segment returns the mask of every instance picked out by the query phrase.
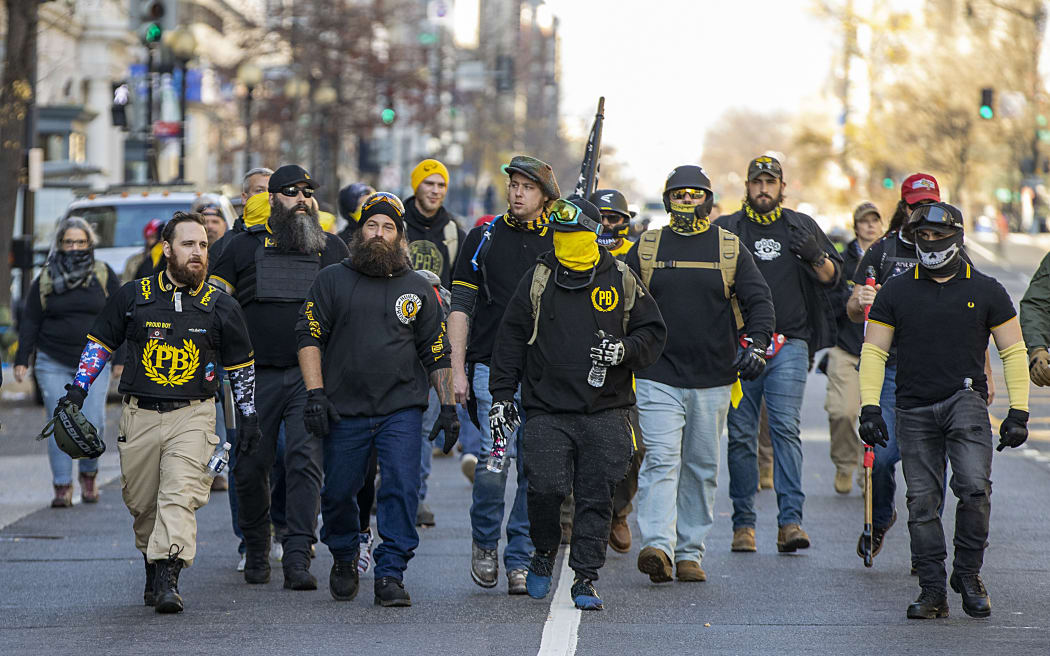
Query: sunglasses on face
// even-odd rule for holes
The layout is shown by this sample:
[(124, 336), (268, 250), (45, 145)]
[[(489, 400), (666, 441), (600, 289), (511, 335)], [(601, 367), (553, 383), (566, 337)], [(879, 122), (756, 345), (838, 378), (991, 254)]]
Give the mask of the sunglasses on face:
[(280, 189), (278, 192), (287, 197), (294, 198), (300, 193), (302, 193), (303, 197), (307, 199), (312, 198), (314, 194), (314, 190), (307, 187), (288, 186)]
[(685, 188), (680, 189), (676, 189), (670, 192), (670, 197), (675, 200), (683, 200), (688, 195), (695, 200), (701, 200), (706, 197), (706, 191), (701, 189)]

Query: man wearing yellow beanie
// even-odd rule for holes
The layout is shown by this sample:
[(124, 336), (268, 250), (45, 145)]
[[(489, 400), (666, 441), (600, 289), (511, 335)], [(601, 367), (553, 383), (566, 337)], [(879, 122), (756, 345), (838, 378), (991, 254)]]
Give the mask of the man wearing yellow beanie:
[[(424, 159), (412, 171), (410, 177), (413, 195), (405, 200), (405, 225), (410, 259), (413, 269), (431, 271), (440, 278), (442, 287), (451, 288), (451, 278), (459, 248), (465, 236), (456, 219), (443, 205), (448, 188), (449, 174), (444, 164), (434, 159)], [(427, 482), (431, 467), (432, 444), (425, 438), (439, 408), (435, 393), (432, 393), (429, 407), (423, 419), (424, 434), (421, 443), (421, 480), (417, 518), (417, 526), (432, 526), (436, 523), (433, 513), (424, 502), (427, 490)], [(463, 457), (471, 460), (464, 466), (473, 472), (477, 456), (467, 453)]]

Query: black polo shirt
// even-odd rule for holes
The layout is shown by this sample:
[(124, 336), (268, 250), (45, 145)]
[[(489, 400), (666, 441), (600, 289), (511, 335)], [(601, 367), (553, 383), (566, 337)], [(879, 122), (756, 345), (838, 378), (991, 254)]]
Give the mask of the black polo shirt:
[(1007, 292), (998, 281), (973, 269), (969, 264), (964, 263), (957, 276), (944, 283), (935, 282), (922, 267), (915, 267), (912, 274), (895, 276), (886, 282), (877, 295), (869, 315), (869, 321), (894, 328), (894, 340), (897, 348), (896, 403), (899, 408), (908, 409), (926, 406), (942, 401), (964, 387), (964, 379), (970, 378), (974, 388), (987, 398), (987, 383), (984, 371), (985, 355), (991, 331), (1017, 315)]

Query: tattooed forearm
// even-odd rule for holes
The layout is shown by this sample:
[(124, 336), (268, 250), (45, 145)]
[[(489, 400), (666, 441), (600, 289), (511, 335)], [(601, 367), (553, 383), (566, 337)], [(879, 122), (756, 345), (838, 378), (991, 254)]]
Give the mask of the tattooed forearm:
[(455, 396), (453, 382), (452, 369), (447, 367), (433, 371), (430, 375), (430, 381), (432, 386), (438, 394), (441, 405), (453, 405), (455, 402)]

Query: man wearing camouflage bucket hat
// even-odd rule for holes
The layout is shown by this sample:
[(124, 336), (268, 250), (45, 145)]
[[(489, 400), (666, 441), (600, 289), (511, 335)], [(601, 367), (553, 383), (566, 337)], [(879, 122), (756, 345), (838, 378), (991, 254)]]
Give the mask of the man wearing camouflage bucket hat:
[[(508, 176), (507, 194), (508, 208), (503, 214), (473, 229), (464, 240), (452, 282), (452, 310), (447, 321), (457, 402), (467, 404), (472, 419), (487, 418), (492, 404), (489, 388), (489, 368), (496, 334), (508, 303), (522, 277), (535, 263), (537, 257), (553, 248), (552, 233), (548, 225), (548, 214), (551, 203), (561, 196), (551, 165), (532, 157), (518, 155), (502, 168)], [(482, 433), (481, 453), (475, 471), (472, 506), (470, 512), (473, 538), (471, 576), (480, 587), (491, 588), (497, 585), (499, 570), (497, 552), (504, 511), (504, 492), (508, 470), (490, 471), (485, 465), (492, 453), (493, 443), (488, 421), (478, 423)], [(504, 553), (509, 595), (526, 594), (525, 580), (533, 546), (530, 538), (526, 498), (527, 482), (519, 456), (516, 460), (517, 489), (507, 526), (507, 546)], [(522, 431), (518, 429), (515, 440), (509, 440), (507, 455), (521, 454)], [(520, 393), (513, 397), (520, 404)]]

